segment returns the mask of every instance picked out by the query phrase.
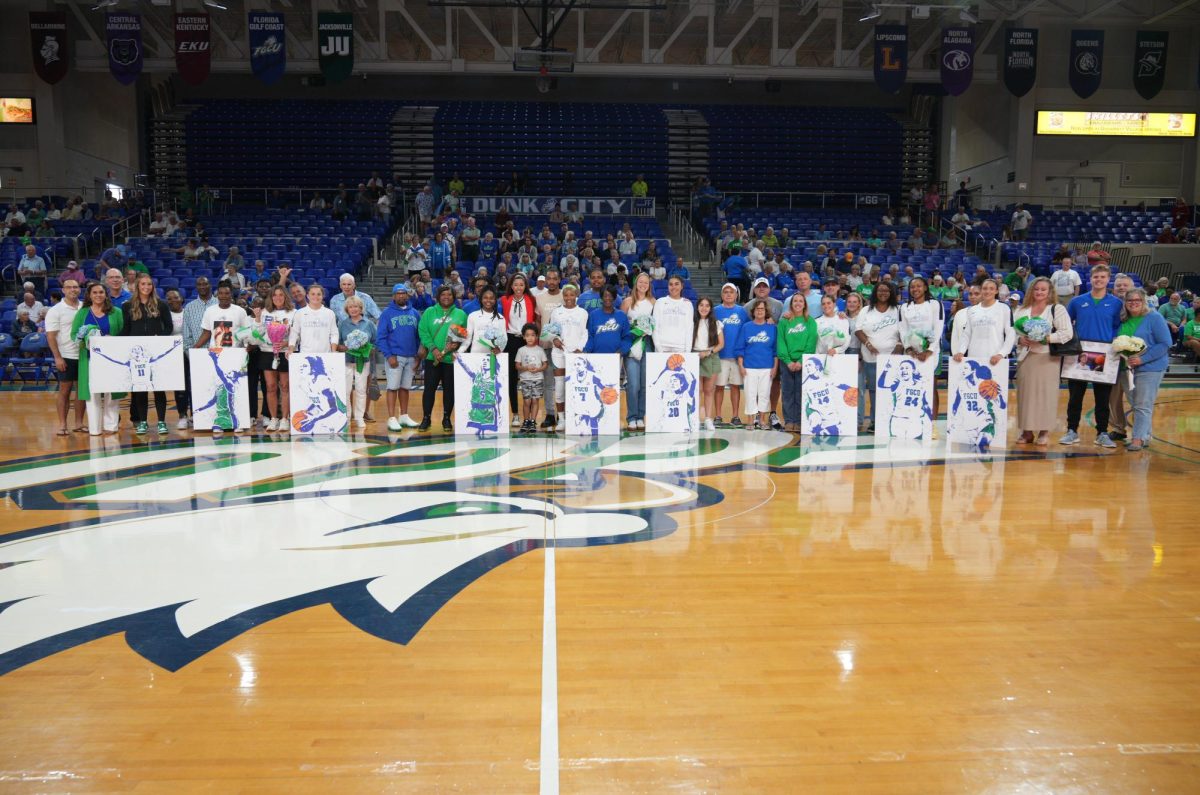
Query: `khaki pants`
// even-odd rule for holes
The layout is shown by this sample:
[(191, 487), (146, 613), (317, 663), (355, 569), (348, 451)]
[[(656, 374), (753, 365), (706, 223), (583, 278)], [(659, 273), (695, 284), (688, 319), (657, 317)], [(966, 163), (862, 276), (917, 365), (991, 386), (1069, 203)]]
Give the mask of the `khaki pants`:
[[(1124, 400), (1124, 391), (1119, 383), (1117, 387), (1112, 390), (1109, 403), (1110, 407), (1109, 428), (1110, 432), (1127, 433), (1127, 424)], [(1125, 378), (1122, 374), (1121, 378)]]

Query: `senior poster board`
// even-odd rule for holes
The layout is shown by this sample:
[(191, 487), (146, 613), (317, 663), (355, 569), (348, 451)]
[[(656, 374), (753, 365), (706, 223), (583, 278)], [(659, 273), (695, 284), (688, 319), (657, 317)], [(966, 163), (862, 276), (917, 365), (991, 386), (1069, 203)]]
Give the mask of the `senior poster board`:
[(349, 427), (347, 400), (346, 355), (338, 352), (312, 353), (298, 352), (289, 357), (289, 388), (291, 416), (290, 424), (293, 435), (312, 435), (342, 433)]
[(933, 356), (923, 362), (908, 356), (885, 355), (878, 358), (875, 409), (875, 435), (898, 438), (928, 440), (932, 438), (933, 422), (932, 404), (937, 362)]
[(565, 394), (565, 434), (570, 435), (619, 435), (620, 359), (619, 354), (578, 354), (568, 353), (566, 357)]
[(245, 348), (227, 347), (219, 349), (194, 349), (189, 351), (191, 382), (191, 401), (193, 408), (193, 427), (197, 430), (207, 430), (217, 428), (224, 430), (245, 429), (250, 426), (249, 406), (249, 386), (247, 376), (248, 353)]
[(454, 415), (455, 434), (474, 434), (480, 438), (488, 434), (509, 435), (510, 411), (508, 400), (508, 360), (505, 354), (497, 356), (491, 353), (456, 353), (453, 361), (455, 406)]
[(182, 341), (181, 337), (159, 336), (142, 336), (118, 337), (97, 335), (90, 338), (89, 378), (92, 390), (101, 393), (116, 393), (170, 391), (181, 391), (185, 388)]
[(1061, 376), (1066, 379), (1115, 384), (1119, 371), (1120, 357), (1112, 351), (1112, 346), (1108, 343), (1081, 341), (1082, 353), (1076, 356), (1063, 357)]
[(646, 431), (651, 432), (677, 433), (696, 431), (699, 426), (698, 411), (699, 391), (699, 355), (694, 353), (679, 353), (647, 352), (646, 357)]
[(851, 354), (828, 355), (822, 354), (807, 354), (802, 357), (802, 398), (801, 435), (836, 436), (857, 436), (858, 376), (858, 356)]
[(997, 441), (1003, 444), (1007, 437), (1009, 378), (1008, 359), (1003, 359), (992, 367), (987, 360), (964, 358), (962, 362), (951, 360), (949, 365), (947, 398), (948, 404), (947, 434), (950, 441), (986, 448)]

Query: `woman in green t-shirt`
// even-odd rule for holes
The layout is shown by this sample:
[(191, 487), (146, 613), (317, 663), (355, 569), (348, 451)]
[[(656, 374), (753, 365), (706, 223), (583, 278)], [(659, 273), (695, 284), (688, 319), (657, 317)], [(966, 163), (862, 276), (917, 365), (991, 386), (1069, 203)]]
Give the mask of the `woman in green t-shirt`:
[(1200, 323), (1194, 318), (1186, 323), (1182, 329), (1182, 343), (1184, 347), (1200, 358)]

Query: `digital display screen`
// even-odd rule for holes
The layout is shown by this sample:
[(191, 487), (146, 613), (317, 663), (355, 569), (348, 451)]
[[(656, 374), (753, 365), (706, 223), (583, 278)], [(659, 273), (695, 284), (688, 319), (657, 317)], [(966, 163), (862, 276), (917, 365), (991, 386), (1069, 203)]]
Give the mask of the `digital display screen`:
[(1037, 115), (1037, 133), (1047, 135), (1154, 137), (1190, 137), (1195, 135), (1196, 113), (1104, 112), (1038, 110)]
[(0, 123), (31, 124), (35, 122), (33, 106), (33, 99), (29, 97), (0, 97)]

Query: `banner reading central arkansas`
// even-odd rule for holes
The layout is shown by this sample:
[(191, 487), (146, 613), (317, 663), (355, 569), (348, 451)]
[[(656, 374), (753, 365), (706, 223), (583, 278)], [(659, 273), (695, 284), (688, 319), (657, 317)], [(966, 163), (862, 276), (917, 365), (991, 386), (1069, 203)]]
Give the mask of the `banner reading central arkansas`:
[(286, 65), (286, 43), (284, 21), (282, 13), (250, 12), (248, 23), (251, 68), (254, 75), (264, 83), (270, 85), (282, 78)]
[(35, 71), (42, 80), (49, 84), (56, 84), (67, 74), (69, 58), (66, 17), (64, 12), (30, 12), (31, 51)]
[(199, 85), (206, 80), (210, 72), (211, 49), (210, 44), (210, 16), (206, 13), (176, 13), (175, 18), (175, 43), (177, 68), (182, 79), (190, 85)]
[(1072, 30), (1070, 35), (1071, 39), (1069, 69), (1069, 85), (1080, 98), (1088, 98), (1100, 87), (1102, 74), (1104, 34), (1103, 30)]
[(136, 81), (142, 70), (143, 58), (140, 15), (127, 13), (107, 13), (106, 18), (106, 29), (110, 71), (116, 80), (124, 85), (129, 85)]
[(1018, 28), (1011, 28), (1007, 31), (1005, 43), (1003, 76), (1005, 85), (1014, 96), (1021, 97), (1031, 90), (1036, 80), (1036, 72), (1038, 37), (1038, 29)]
[(320, 67), (328, 83), (335, 83), (343, 81), (350, 76), (353, 68), (353, 15), (349, 13), (318, 12), (317, 39)]
[(900, 92), (904, 85), (906, 77), (908, 56), (907, 49), (908, 40), (907, 25), (876, 25), (874, 36), (875, 41), (874, 58), (874, 77), (878, 87), (886, 93), (895, 94)]

